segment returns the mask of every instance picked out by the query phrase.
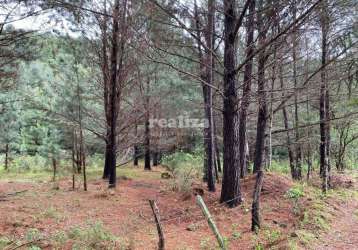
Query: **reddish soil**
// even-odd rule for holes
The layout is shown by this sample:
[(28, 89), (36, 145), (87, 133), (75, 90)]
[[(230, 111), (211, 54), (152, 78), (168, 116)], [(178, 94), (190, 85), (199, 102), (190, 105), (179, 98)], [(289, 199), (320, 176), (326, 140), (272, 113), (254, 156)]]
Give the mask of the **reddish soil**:
[(316, 245), (314, 249), (319, 250), (350, 250), (358, 248), (358, 204), (357, 200), (350, 200), (340, 206), (337, 218), (329, 231), (325, 233), (319, 237), (319, 241)]
[[(143, 177), (133, 180), (120, 180), (115, 192), (111, 192), (106, 189), (106, 183), (100, 179), (89, 182), (89, 191), (85, 192), (81, 190), (71, 191), (71, 180), (64, 179), (59, 182), (59, 190), (54, 190), (51, 183), (37, 183), (0, 182), (0, 194), (24, 190), (29, 191), (7, 198), (7, 201), (0, 201), (0, 236), (12, 236), (22, 240), (27, 231), (31, 228), (38, 228), (44, 236), (49, 236), (59, 231), (65, 231), (76, 225), (84, 225), (88, 221), (102, 221), (105, 228), (114, 234), (131, 242), (131, 249), (156, 249), (157, 243), (157, 237), (156, 230), (148, 200), (153, 199), (157, 201), (161, 216), (165, 235), (167, 249), (207, 249), (214, 246), (214, 238), (199, 208), (196, 204), (194, 195), (185, 195), (169, 191), (167, 187), (170, 180), (160, 180), (161, 171), (151, 172), (143, 172), (139, 170)], [(261, 202), (262, 220), (265, 228), (282, 232), (280, 238), (271, 243), (264, 239), (265, 249), (274, 246), (280, 249), (288, 249), (287, 237), (294, 231), (298, 218), (293, 213), (293, 202), (284, 196), (293, 183), (289, 178), (269, 173), (265, 175)], [(248, 177), (242, 181), (242, 191), (244, 200), (241, 206), (233, 209), (227, 208), (218, 202), (220, 195), (220, 187), (215, 194), (206, 192), (203, 197), (221, 232), (224, 236), (230, 238), (229, 249), (252, 249), (256, 238), (250, 231), (250, 208), (252, 191), (254, 184), (254, 177)], [(211, 242), (207, 248), (204, 244), (205, 240)], [(240, 237), (232, 237), (236, 232), (240, 233)], [(62, 249), (70, 249), (70, 245), (66, 244)], [(52, 216), (46, 216), (47, 211), (52, 211)], [(350, 210), (346, 210), (344, 215), (348, 217)], [(44, 245), (45, 249), (51, 249), (51, 245)], [(195, 187), (202, 187), (199, 182)], [(353, 225), (346, 224), (347, 229)], [(355, 237), (352, 244), (357, 242)]]

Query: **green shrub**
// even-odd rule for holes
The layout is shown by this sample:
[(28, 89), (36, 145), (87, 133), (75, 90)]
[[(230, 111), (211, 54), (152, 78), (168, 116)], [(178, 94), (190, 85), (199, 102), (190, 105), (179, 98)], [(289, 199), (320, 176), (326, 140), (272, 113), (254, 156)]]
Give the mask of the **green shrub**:
[(7, 246), (12, 243), (12, 240), (5, 236), (0, 236), (0, 249), (3, 249)]
[(181, 151), (175, 153), (164, 157), (163, 164), (166, 165), (168, 170), (174, 178), (168, 183), (170, 189), (174, 191), (184, 192), (188, 192), (191, 188), (191, 186), (194, 180), (201, 177), (203, 170), (203, 160), (201, 152), (188, 153)]
[(302, 185), (299, 185), (295, 186), (289, 189), (286, 193), (286, 195), (288, 198), (296, 200), (302, 197), (304, 197), (304, 192), (303, 187)]
[(297, 185), (289, 189), (286, 193), (286, 197), (287, 197), (293, 200), (293, 213), (297, 215), (298, 214), (300, 214), (301, 210), (300, 204), (299, 201), (304, 195), (304, 189), (303, 185)]
[[(85, 227), (78, 227), (78, 226), (71, 228), (67, 235), (69, 239), (74, 241), (73, 249), (125, 249), (124, 243), (119, 241), (119, 238), (116, 237), (104, 228), (102, 222), (97, 221), (95, 222), (88, 222)], [(121, 248), (116, 248), (119, 246)]]
[(42, 235), (41, 236), (41, 232), (38, 229), (34, 228), (30, 228), (32, 229), (29, 229), (26, 233), (25, 237), (27, 241), (35, 241), (40, 239)]
[(203, 156), (202, 152), (187, 153), (182, 151), (178, 151), (170, 155), (165, 156), (162, 161), (164, 165), (166, 165), (169, 171), (173, 173), (178, 169), (187, 167), (193, 168), (199, 171), (202, 170), (203, 162)]

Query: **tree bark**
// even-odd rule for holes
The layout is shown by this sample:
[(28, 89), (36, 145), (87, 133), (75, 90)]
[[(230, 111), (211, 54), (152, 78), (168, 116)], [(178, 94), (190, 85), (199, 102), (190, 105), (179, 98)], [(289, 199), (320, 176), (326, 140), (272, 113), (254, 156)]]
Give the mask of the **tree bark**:
[[(215, 156), (216, 155), (217, 168), (219, 173), (223, 172), (222, 171), (221, 162), (220, 156), (220, 152), (218, 144), (216, 143), (215, 148), (216, 152)], [(217, 138), (216, 141), (217, 142)]]
[(75, 138), (76, 134), (74, 129), (73, 131), (72, 140), (72, 171), (73, 169), (72, 178), (72, 188), (74, 191), (75, 187), (75, 176), (76, 172), (75, 157)]
[(8, 166), (9, 162), (8, 164), (9, 161), (8, 159), (10, 158), (8, 158), (9, 152), (9, 145), (10, 144), (6, 143), (5, 148), (5, 163), (4, 168), (7, 172), (9, 170)]
[[(295, 126), (295, 167), (294, 172), (293, 179), (299, 180), (302, 179), (302, 152), (300, 140), (299, 125), (298, 103), (298, 92), (297, 87), (298, 89), (297, 78), (297, 44), (297, 33), (296, 35), (297, 30), (298, 29), (294, 28), (293, 33), (292, 39), (293, 39), (292, 55), (293, 61), (293, 76), (295, 92), (294, 93), (294, 104)], [(296, 3), (294, 0), (293, 3), (292, 9), (294, 22), (296, 21)]]
[(250, 2), (246, 27), (247, 36), (246, 39), (246, 57), (248, 60), (245, 65), (244, 74), (244, 82), (240, 108), (239, 115), (239, 153), (240, 175), (241, 178), (245, 177), (248, 171), (247, 154), (246, 149), (246, 145), (248, 142), (246, 127), (248, 111), (249, 106), (250, 102), (251, 89), (253, 64), (254, 42), (254, 22), (255, 2), (254, 0)]
[[(264, 172), (263, 171), (264, 143), (265, 145), (265, 135), (267, 119), (267, 106), (265, 86), (265, 73), (266, 53), (263, 49), (258, 55), (258, 103), (259, 107), (258, 112), (257, 128), (256, 139), (255, 151), (254, 166), (254, 173), (256, 173), (256, 180), (254, 192), (253, 196), (252, 209), (252, 225), (251, 230), (254, 231), (261, 226), (260, 215), (260, 197), (263, 181)], [(260, 47), (265, 43), (266, 37), (266, 31), (268, 31), (264, 28), (263, 15), (263, 0), (259, 0), (258, 5), (257, 21), (259, 34), (258, 35), (258, 42)]]
[[(138, 166), (139, 156), (139, 148), (136, 142), (134, 145), (133, 162), (134, 166)], [(135, 134), (137, 140), (137, 123), (136, 121), (135, 128)]]
[(221, 173), (222, 171), (221, 164), (220, 153), (218, 141), (217, 132), (216, 122), (215, 122), (213, 118), (214, 134), (215, 151), (215, 158), (218, 172)]
[(220, 202), (224, 202), (230, 207), (236, 207), (241, 202), (240, 181), (240, 169), (238, 145), (238, 119), (237, 102), (238, 98), (236, 87), (236, 77), (235, 72), (236, 64), (235, 27), (236, 15), (235, 8), (236, 8), (234, 0), (224, 0), (224, 47), (224, 79), (223, 83), (224, 87), (223, 114), (223, 161), (223, 178)]
[(134, 166), (138, 166), (139, 158), (139, 147), (136, 145), (134, 145), (134, 151), (133, 162)]
[(83, 179), (84, 191), (87, 191), (87, 181), (86, 164), (86, 159), (84, 143), (83, 134), (81, 117), (80, 119), (80, 141), (82, 150), (81, 157), (81, 162), (83, 175)]
[(57, 169), (56, 159), (54, 157), (52, 158), (53, 172), (53, 182), (55, 182), (56, 181)]
[(144, 167), (145, 170), (151, 170), (151, 169), (150, 160), (151, 162), (150, 156), (151, 152), (150, 139), (150, 127), (149, 129), (150, 121), (149, 123), (150, 115), (150, 99), (149, 95), (150, 89), (150, 81), (148, 77), (147, 82), (147, 87), (145, 101), (146, 105), (145, 126), (145, 154), (144, 158), (145, 162)]
[(321, 47), (322, 51), (321, 56), (321, 65), (324, 67), (321, 71), (320, 101), (320, 106), (319, 110), (320, 116), (320, 172), (322, 179), (322, 190), (324, 193), (327, 192), (329, 184), (329, 176), (328, 155), (327, 151), (329, 150), (327, 143), (328, 142), (327, 135), (328, 130), (327, 125), (327, 115), (328, 113), (326, 109), (330, 106), (326, 104), (327, 100), (327, 87), (326, 70), (324, 66), (327, 60), (327, 50), (328, 44), (327, 40), (328, 32), (327, 7), (324, 2), (322, 2), (321, 11), (321, 26), (322, 40)]
[(159, 154), (156, 150), (154, 153), (153, 151), (153, 166), (158, 166), (159, 164)]
[(262, 53), (262, 55), (259, 55), (258, 70), (258, 91), (259, 105), (257, 125), (256, 141), (255, 148), (254, 169), (254, 173), (258, 172), (262, 166), (264, 155), (265, 136), (267, 119), (267, 105), (266, 101), (265, 82), (265, 54)]
[[(286, 140), (288, 156), (290, 169), (292, 179), (293, 177), (294, 179), (295, 173), (294, 157), (291, 145), (291, 138), (289, 125), (288, 120), (288, 116), (286, 108), (286, 106), (283, 106), (282, 109), (283, 119), (284, 127), (287, 132), (286, 136)], [(282, 62), (281, 60), (279, 67), (280, 81), (280, 85), (281, 89), (284, 89), (285, 85), (284, 87), (283, 70)], [(282, 98), (285, 98), (285, 94), (283, 92), (282, 94)]]
[(209, 192), (215, 192), (215, 168), (214, 164), (215, 158), (214, 143), (213, 108), (212, 110), (213, 101), (212, 90), (209, 85), (213, 85), (213, 54), (212, 54), (214, 39), (214, 18), (215, 4), (214, 0), (208, 0), (207, 13), (207, 22), (204, 33), (206, 44), (204, 51), (204, 56), (203, 53), (200, 39), (201, 35), (200, 28), (200, 22), (196, 2), (195, 3), (195, 17), (197, 33), (198, 40), (197, 38), (198, 53), (200, 64), (200, 76), (204, 83), (202, 83), (203, 94), (204, 104), (204, 111), (205, 117), (207, 121), (206, 125), (207, 125), (204, 129), (204, 142), (205, 154), (203, 180), (207, 182)]
[(108, 142), (109, 146), (108, 159), (109, 183), (109, 188), (116, 188), (116, 156), (117, 146), (116, 139), (117, 117), (118, 113), (117, 106), (117, 88), (118, 76), (117, 74), (119, 46), (118, 47), (119, 41), (118, 42), (119, 32), (119, 11), (120, 1), (116, 0), (115, 5), (113, 11), (113, 22), (112, 41), (111, 56), (110, 60), (111, 64), (110, 73), (109, 113), (109, 135)]
[(105, 161), (103, 174), (102, 178), (104, 179), (108, 179), (109, 177), (109, 168), (110, 170), (109, 163), (109, 155), (111, 148), (110, 149), (110, 144), (108, 142), (110, 133), (110, 129), (107, 129), (107, 134), (106, 139), (107, 137), (105, 144), (106, 144), (105, 149)]
[[(208, 122), (208, 126), (204, 129), (205, 131), (206, 146), (207, 174), (207, 180), (208, 190), (211, 192), (215, 192), (215, 176), (214, 157), (215, 153), (214, 149), (213, 114), (213, 108), (212, 110), (213, 102), (212, 89), (207, 85), (203, 86), (204, 99), (205, 107), (205, 115)], [(213, 56), (212, 52), (214, 48), (213, 49), (214, 37), (214, 21), (215, 5), (214, 0), (208, 0), (208, 8), (207, 21), (208, 19), (205, 35), (206, 44), (207, 44), (205, 51), (205, 73), (208, 85), (213, 85)]]
[(252, 208), (251, 228), (251, 231), (255, 232), (255, 231), (261, 227), (260, 207), (260, 201), (259, 203), (260, 194), (262, 189), (263, 183), (264, 171), (261, 169), (257, 171), (256, 176), (255, 186), (254, 190)]
[[(103, 83), (103, 89), (104, 109), (107, 127), (106, 132), (105, 148), (104, 157), (105, 158), (104, 165), (103, 174), (102, 179), (109, 179), (109, 153), (111, 149), (109, 144), (110, 130), (110, 124), (109, 95), (110, 90), (109, 87), (109, 78), (110, 72), (108, 58), (108, 35), (107, 31), (108, 21), (108, 17), (104, 15), (102, 23), (100, 21), (101, 35), (102, 48), (101, 55), (101, 64)], [(105, 0), (104, 5), (104, 13), (107, 14), (107, 6)]]

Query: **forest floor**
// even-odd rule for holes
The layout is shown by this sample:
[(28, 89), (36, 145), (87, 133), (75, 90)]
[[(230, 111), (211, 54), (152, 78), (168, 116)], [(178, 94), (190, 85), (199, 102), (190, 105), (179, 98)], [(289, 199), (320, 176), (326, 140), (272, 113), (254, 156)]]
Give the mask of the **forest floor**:
[(77, 183), (76, 189), (72, 191), (72, 177), (62, 177), (56, 183), (38, 178), (23, 178), (19, 175), (0, 175), (0, 249), (156, 249), (158, 237), (148, 200), (153, 199), (157, 201), (164, 231), (166, 248), (170, 250), (199, 249), (217, 249), (216, 241), (195, 201), (194, 189), (201, 188), (205, 190), (203, 197), (220, 231), (224, 237), (229, 249), (354, 249), (358, 244), (358, 204), (357, 173), (348, 175), (336, 174), (332, 180), (334, 189), (324, 196), (320, 193), (318, 177), (308, 183), (295, 183), (287, 176), (277, 173), (266, 173), (264, 181), (261, 208), (263, 226), (257, 235), (250, 232), (250, 220), (251, 197), (255, 181), (253, 175), (242, 180), (243, 203), (239, 207), (232, 209), (227, 208), (218, 202), (220, 195), (220, 188), (214, 193), (207, 192), (205, 186), (199, 182), (195, 183), (185, 192), (173, 192), (176, 180), (160, 178), (164, 168), (157, 167), (152, 171), (145, 171), (139, 168), (127, 167), (119, 170), (117, 190), (108, 191), (106, 182), (99, 178), (100, 169), (90, 170), (90, 178), (87, 192), (83, 191), (81, 183)]

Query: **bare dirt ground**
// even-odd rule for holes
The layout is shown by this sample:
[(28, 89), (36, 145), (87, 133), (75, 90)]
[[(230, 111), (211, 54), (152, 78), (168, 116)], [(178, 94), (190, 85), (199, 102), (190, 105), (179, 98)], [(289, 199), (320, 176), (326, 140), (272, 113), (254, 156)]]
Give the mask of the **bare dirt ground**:
[[(100, 221), (107, 230), (124, 241), (126, 246), (114, 249), (156, 249), (158, 240), (156, 229), (148, 200), (152, 199), (156, 200), (159, 208), (164, 231), (167, 249), (216, 249), (215, 240), (199, 208), (196, 204), (194, 193), (184, 194), (169, 190), (171, 180), (160, 179), (162, 169), (146, 172), (140, 169), (136, 169), (140, 177), (133, 179), (120, 179), (116, 190), (112, 192), (106, 189), (106, 182), (100, 179), (89, 181), (89, 191), (85, 192), (80, 189), (72, 191), (70, 179), (65, 178), (59, 181), (59, 189), (54, 189), (51, 182), (33, 183), (0, 181), (0, 195), (26, 190), (26, 192), (11, 196), (0, 202), (0, 236), (15, 240), (26, 241), (29, 230), (34, 229), (39, 231), (43, 240), (36, 245), (44, 249), (72, 249), (74, 242), (69, 239), (61, 243), (54, 244), (50, 237), (61, 232), (68, 232), (71, 228), (84, 226), (90, 222)], [(214, 193), (205, 192), (203, 197), (211, 212), (222, 234), (227, 240), (229, 249), (252, 249), (260, 243), (266, 249), (290, 249), (291, 236), (299, 223), (300, 216), (294, 213), (293, 203), (285, 194), (294, 184), (289, 178), (271, 173), (265, 175), (262, 197), (262, 218), (264, 226), (259, 237), (250, 231), (250, 208), (252, 191), (254, 184), (254, 177), (248, 177), (242, 181), (242, 191), (244, 200), (241, 206), (230, 210), (218, 202), (220, 195), (220, 188)], [(334, 222), (332, 229), (320, 237), (315, 249), (353, 249), (358, 245), (357, 200), (343, 204), (338, 204), (337, 212), (339, 216)], [(192, 187), (201, 187), (207, 190), (198, 183)], [(104, 245), (102, 249), (107, 249)]]
[(346, 203), (342, 204), (339, 212), (337, 218), (329, 231), (323, 234), (319, 239), (319, 243), (315, 245), (315, 249), (320, 250), (347, 250), (358, 249), (358, 204), (356, 200), (351, 200)]

